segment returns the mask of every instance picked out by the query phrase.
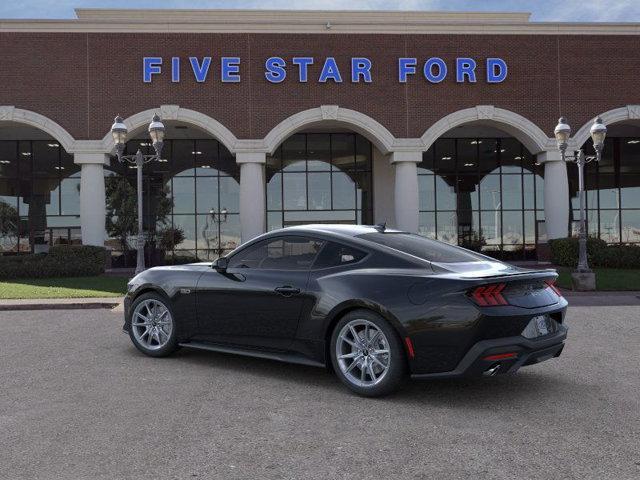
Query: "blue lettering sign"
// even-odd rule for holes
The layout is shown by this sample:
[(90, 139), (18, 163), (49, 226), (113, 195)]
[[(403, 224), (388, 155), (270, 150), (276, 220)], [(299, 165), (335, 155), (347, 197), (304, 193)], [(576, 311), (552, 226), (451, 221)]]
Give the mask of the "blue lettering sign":
[(327, 57), (319, 77), (319, 82), (325, 83), (330, 79), (337, 83), (342, 83), (341, 73), (340, 75), (339, 69), (334, 57)]
[(372, 63), (370, 59), (361, 57), (356, 57), (351, 59), (351, 79), (352, 83), (358, 83), (361, 76), (365, 83), (372, 83), (371, 70)]
[[(316, 62), (314, 57), (294, 57), (290, 59), (277, 56), (266, 58), (264, 76), (269, 83), (282, 83), (287, 77), (287, 61), (297, 68), (298, 83), (308, 83), (311, 68)], [(454, 66), (439, 57), (429, 57), (422, 65), (422, 72), (427, 82), (437, 85), (447, 79), (450, 66), (453, 72)], [(373, 83), (372, 60), (366, 57), (350, 57), (350, 83)], [(476, 83), (477, 60), (469, 57), (460, 57), (455, 59), (455, 82), (460, 83)], [(240, 65), (241, 57), (220, 57), (220, 83), (241, 83)], [(493, 57), (485, 58), (486, 66), (486, 83), (495, 84), (504, 82), (508, 75), (508, 66), (504, 59)], [(342, 84), (343, 78), (335, 57), (325, 57), (316, 82), (325, 83), (331, 81)], [(206, 57), (188, 57), (195, 80), (199, 83), (206, 83), (213, 57)], [(407, 83), (409, 78), (417, 73), (418, 59), (414, 57), (399, 57), (398, 62), (398, 83)], [(151, 83), (155, 75), (162, 75), (163, 57), (143, 57), (143, 82)], [(179, 83), (181, 79), (181, 57), (170, 57), (170, 77), (172, 83)]]
[(507, 77), (508, 69), (506, 62), (502, 59), (498, 58), (488, 58), (486, 63), (487, 67), (487, 83), (500, 83), (504, 81)]
[(146, 83), (150, 83), (152, 80), (152, 75), (161, 73), (162, 57), (143, 57), (143, 81)]
[(178, 57), (172, 57), (172, 71), (171, 80), (174, 84), (180, 82), (180, 58)]
[(235, 83), (240, 82), (239, 68), (240, 62), (240, 57), (221, 57), (221, 81), (226, 82)]
[(459, 83), (465, 83), (465, 75), (470, 83), (476, 83), (476, 77), (475, 73), (476, 63), (472, 58), (456, 58), (456, 81)]
[(265, 65), (266, 69), (265, 76), (268, 81), (272, 83), (278, 83), (283, 82), (286, 77), (286, 69), (285, 71), (286, 62), (280, 57), (271, 57), (266, 60)]
[[(438, 83), (442, 82), (445, 78), (447, 74), (447, 68), (446, 64), (443, 59), (436, 57), (428, 59), (423, 68), (425, 78), (432, 83)], [(439, 73), (434, 74), (433, 68), (437, 67)]]
[(308, 66), (314, 63), (313, 57), (295, 57), (291, 60), (294, 65), (298, 65), (299, 75), (299, 82), (306, 83), (308, 80)]
[(416, 66), (417, 60), (416, 58), (399, 58), (399, 83), (407, 83), (407, 75), (411, 74), (411, 75), (415, 74), (416, 70)]
[(200, 83), (205, 82), (210, 67), (211, 61), (211, 57), (204, 57), (202, 63), (203, 64), (199, 64), (197, 57), (189, 57), (192, 68), (196, 81)]

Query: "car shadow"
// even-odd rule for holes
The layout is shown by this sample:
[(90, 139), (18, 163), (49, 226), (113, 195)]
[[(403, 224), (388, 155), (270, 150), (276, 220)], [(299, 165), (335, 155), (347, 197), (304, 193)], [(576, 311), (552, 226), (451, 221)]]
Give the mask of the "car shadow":
[[(415, 405), (456, 407), (467, 408), (475, 406), (480, 409), (495, 407), (497, 401), (504, 403), (513, 403), (539, 401), (546, 402), (554, 398), (562, 398), (567, 390), (581, 388), (566, 376), (558, 375), (552, 367), (544, 371), (537, 367), (528, 367), (515, 374), (499, 375), (491, 378), (481, 377), (423, 380), (408, 380), (400, 391), (387, 397), (364, 400), (391, 404), (398, 403), (410, 403)], [(235, 377), (241, 382), (245, 376), (247, 382), (251, 382), (256, 376), (265, 377), (294, 386), (298, 385), (343, 394), (347, 396), (353, 395), (337, 378), (334, 374), (327, 369), (222, 353), (183, 348), (174, 355), (174, 359), (196, 366), (221, 370), (233, 371)]]

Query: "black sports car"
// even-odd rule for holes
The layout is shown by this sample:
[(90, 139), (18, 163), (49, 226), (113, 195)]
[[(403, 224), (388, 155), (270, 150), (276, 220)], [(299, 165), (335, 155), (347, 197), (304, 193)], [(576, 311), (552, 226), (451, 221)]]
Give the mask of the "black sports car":
[(432, 378), (471, 375), (492, 375), (515, 372), (521, 367), (559, 356), (568, 332), (563, 323), (567, 303), (553, 284), (558, 274), (552, 270), (529, 270), (511, 266), (471, 251), (382, 226), (309, 225), (276, 230), (252, 240), (214, 263), (151, 268), (131, 279), (125, 301), (125, 328), (137, 349), (151, 356), (166, 356), (182, 346), (332, 368), (344, 384), (359, 394), (371, 396), (386, 394), (398, 388), (405, 377)]

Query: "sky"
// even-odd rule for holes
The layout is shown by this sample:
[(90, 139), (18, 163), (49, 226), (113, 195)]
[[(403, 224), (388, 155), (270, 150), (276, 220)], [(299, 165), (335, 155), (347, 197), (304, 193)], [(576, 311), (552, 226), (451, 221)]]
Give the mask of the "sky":
[(289, 9), (404, 10), (469, 11), (512, 11), (532, 13), (531, 21), (592, 22), (640, 22), (640, 0), (447, 0), (259, 0), (134, 0), (120, 1), (106, 0), (2, 0), (0, 4), (0, 18), (75, 18), (74, 8), (239, 8), (262, 9)]

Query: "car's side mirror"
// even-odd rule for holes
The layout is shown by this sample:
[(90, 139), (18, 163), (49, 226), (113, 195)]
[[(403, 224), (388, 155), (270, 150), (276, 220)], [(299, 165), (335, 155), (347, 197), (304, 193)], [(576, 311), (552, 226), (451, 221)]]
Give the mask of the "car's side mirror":
[(228, 266), (229, 261), (227, 257), (220, 257), (212, 264), (213, 268), (219, 272), (225, 272)]

